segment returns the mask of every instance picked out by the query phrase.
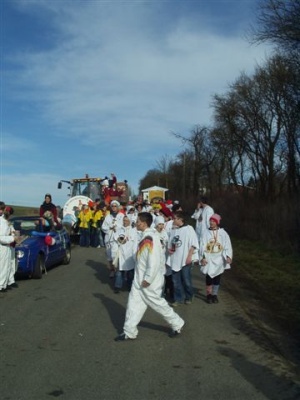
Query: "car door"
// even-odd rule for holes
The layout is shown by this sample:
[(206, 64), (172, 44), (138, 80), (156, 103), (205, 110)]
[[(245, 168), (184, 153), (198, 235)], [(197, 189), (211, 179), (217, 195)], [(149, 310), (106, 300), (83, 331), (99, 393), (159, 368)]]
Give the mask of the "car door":
[(47, 263), (48, 265), (52, 265), (58, 263), (62, 258), (62, 244), (61, 235), (57, 232), (56, 231), (54, 235), (51, 231), (52, 244), (49, 244), (47, 249), (48, 253), (48, 259)]

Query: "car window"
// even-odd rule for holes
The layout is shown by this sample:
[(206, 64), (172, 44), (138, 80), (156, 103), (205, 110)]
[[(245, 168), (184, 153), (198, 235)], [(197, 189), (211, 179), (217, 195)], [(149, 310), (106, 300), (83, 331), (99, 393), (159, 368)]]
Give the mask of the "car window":
[(31, 220), (17, 220), (13, 221), (14, 230), (19, 230), (22, 236), (23, 235), (30, 235), (33, 230), (36, 230), (36, 226), (35, 221)]

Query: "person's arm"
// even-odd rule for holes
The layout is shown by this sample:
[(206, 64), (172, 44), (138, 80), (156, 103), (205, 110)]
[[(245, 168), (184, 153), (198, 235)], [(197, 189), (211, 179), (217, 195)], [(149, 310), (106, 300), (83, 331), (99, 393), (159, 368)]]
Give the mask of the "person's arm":
[(189, 249), (188, 254), (186, 259), (186, 263), (185, 265), (191, 264), (192, 263), (192, 259), (194, 251), (195, 251), (196, 247), (193, 246)]
[(202, 212), (202, 208), (201, 210), (199, 203), (197, 206), (197, 207), (191, 217), (192, 218), (196, 220), (199, 218)]
[(225, 230), (224, 232), (225, 236), (224, 251), (224, 257), (226, 261), (227, 264), (231, 264), (232, 262), (233, 253), (231, 241), (229, 236), (227, 232)]
[(109, 213), (104, 219), (103, 223), (101, 228), (104, 233), (107, 234), (110, 230), (111, 220), (109, 216)]
[(150, 286), (153, 281), (159, 272), (161, 257), (160, 259), (161, 251), (161, 244), (159, 240), (155, 237), (149, 236), (144, 237), (144, 251), (148, 253), (146, 257), (147, 263), (143, 281), (142, 282), (142, 287), (146, 288), (146, 287)]
[(53, 207), (51, 209), (52, 215), (53, 213), (53, 218), (56, 223), (59, 223), (58, 219), (57, 210), (56, 206), (54, 204)]

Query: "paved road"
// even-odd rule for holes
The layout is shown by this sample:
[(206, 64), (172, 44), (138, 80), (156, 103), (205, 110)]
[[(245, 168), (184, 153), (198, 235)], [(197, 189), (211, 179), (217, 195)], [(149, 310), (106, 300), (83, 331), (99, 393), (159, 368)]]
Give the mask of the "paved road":
[[(103, 249), (83, 249), (76, 247), (73, 252), (73, 258), (70, 266), (60, 266), (51, 270), (40, 280), (19, 280), (19, 288), (0, 295), (0, 344), (1, 348), (0, 369), (0, 386), (1, 400), (45, 400), (55, 398), (66, 400), (162, 400), (204, 399), (209, 400), (295, 400), (300, 398), (300, 386), (291, 370), (291, 365), (279, 355), (247, 317), (229, 291), (230, 285), (221, 288), (220, 295), (221, 302), (217, 305), (209, 305), (204, 302), (204, 281), (197, 269), (193, 270), (194, 284), (197, 294), (192, 305), (179, 307), (178, 312), (186, 321), (186, 327), (181, 336), (174, 339), (168, 337), (168, 328), (161, 318), (151, 310), (147, 311), (140, 326), (138, 340), (115, 343), (113, 339), (122, 328), (128, 292), (114, 294), (108, 276)], [(230, 281), (230, 271), (224, 280)]]

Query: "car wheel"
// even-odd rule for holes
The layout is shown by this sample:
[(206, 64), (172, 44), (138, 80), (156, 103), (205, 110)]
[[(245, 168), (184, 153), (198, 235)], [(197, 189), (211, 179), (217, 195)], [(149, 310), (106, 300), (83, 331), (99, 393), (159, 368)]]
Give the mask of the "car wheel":
[(32, 276), (35, 279), (41, 279), (43, 274), (43, 272), (45, 269), (45, 261), (43, 255), (39, 254), (36, 261), (34, 270)]
[(70, 263), (71, 259), (71, 249), (72, 248), (68, 247), (66, 249), (65, 257), (63, 259), (63, 264), (66, 265)]

